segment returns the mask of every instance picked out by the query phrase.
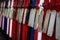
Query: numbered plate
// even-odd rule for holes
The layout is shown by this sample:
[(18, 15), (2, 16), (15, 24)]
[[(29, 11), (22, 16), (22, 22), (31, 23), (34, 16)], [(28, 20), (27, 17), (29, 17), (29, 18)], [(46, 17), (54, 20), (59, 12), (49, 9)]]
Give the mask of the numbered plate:
[(33, 29), (34, 21), (36, 9), (31, 9), (30, 14), (28, 26), (31, 26)]
[(38, 13), (40, 13), (38, 21), (39, 22), (38, 25), (38, 30), (39, 32), (42, 31), (42, 25), (44, 13), (44, 11), (42, 10), (40, 11), (39, 9), (40, 12)]
[(27, 9), (25, 9), (23, 20), (23, 24), (25, 24), (26, 17), (27, 11)]
[(56, 39), (60, 40), (60, 12), (57, 13), (56, 22)]
[(47, 35), (51, 37), (53, 33), (54, 26), (56, 15), (56, 11), (54, 9), (51, 13), (51, 15), (49, 25)]
[(49, 22), (50, 14), (50, 10), (47, 10), (45, 19), (43, 28), (43, 32), (46, 33), (47, 31), (48, 26)]
[(34, 25), (34, 26), (35, 31), (38, 27), (38, 17), (39, 11), (37, 9), (36, 13)]
[(19, 13), (18, 18), (18, 19), (20, 23), (22, 22), (22, 18), (24, 10), (23, 7), (22, 9), (18, 9), (18, 15)]

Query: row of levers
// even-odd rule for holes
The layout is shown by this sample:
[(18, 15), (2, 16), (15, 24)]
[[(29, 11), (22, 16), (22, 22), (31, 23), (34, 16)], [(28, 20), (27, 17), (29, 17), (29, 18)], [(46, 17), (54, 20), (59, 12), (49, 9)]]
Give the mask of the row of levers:
[(2, 0), (2, 2), (0, 2), (0, 28), (1, 32), (4, 36), (6, 40), (60, 40), (60, 34), (59, 36), (60, 32), (59, 30), (60, 28), (60, 0), (4, 0), (6, 1)]

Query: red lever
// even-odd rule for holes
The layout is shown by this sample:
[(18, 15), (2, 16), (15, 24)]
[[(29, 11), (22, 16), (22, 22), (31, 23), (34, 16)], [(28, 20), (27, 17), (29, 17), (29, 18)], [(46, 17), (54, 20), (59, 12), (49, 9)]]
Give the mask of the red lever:
[(14, 11), (13, 9), (13, 17), (12, 21), (13, 19), (12, 26), (12, 40), (16, 40), (15, 39), (16, 27), (17, 24), (16, 21), (17, 9), (16, 10), (17, 4), (17, 0), (14, 0), (13, 7)]
[(38, 4), (39, 6), (40, 0), (36, 0), (36, 9), (40, 8), (39, 7)]
[(55, 0), (50, 0), (49, 5), (50, 3), (50, 9), (55, 9)]
[(24, 4), (23, 7), (26, 8), (30, 5), (29, 4), (30, 0), (24, 0)]
[(56, 8), (60, 9), (60, 0), (56, 0), (56, 5), (55, 3)]
[(16, 22), (17, 21), (13, 20), (12, 25), (12, 40), (15, 40), (15, 34), (16, 26)]
[(14, 2), (13, 7), (16, 8), (17, 6), (17, 0), (14, 0)]
[(17, 3), (18, 3), (17, 7), (20, 8), (20, 3), (21, 5), (20, 0), (18, 0)]
[(49, 0), (44, 0), (44, 1), (43, 5), (44, 9), (49, 9)]

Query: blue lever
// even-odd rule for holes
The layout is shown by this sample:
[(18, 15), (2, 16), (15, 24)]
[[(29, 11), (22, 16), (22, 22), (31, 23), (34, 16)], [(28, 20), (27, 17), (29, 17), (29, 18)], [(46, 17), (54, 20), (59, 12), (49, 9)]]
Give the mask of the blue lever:
[(36, 2), (36, 0), (33, 0), (33, 1), (31, 5), (32, 8), (35, 8)]
[(5, 3), (5, 8), (8, 8), (8, 4), (9, 0), (7, 0)]
[(4, 17), (4, 30), (5, 34), (7, 30), (7, 19), (8, 18)]
[[(7, 30), (7, 17), (5, 15), (4, 20), (4, 31), (6, 34)], [(8, 9), (8, 4), (9, 0), (7, 0), (5, 3), (5, 9)]]
[(33, 28), (29, 26), (28, 29), (28, 35), (27, 40), (34, 40), (34, 28)]
[(30, 40), (34, 40), (34, 28), (31, 27), (30, 30), (31, 31), (30, 34), (31, 32), (30, 36)]

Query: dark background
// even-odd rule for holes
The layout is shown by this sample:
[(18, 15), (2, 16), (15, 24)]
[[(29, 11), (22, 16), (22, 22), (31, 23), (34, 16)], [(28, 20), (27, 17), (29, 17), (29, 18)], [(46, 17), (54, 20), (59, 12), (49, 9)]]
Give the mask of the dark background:
[(0, 0), (0, 3), (4, 1), (7, 1), (5, 0)]

